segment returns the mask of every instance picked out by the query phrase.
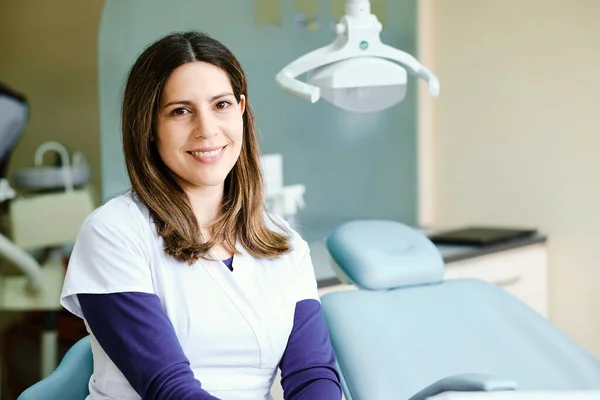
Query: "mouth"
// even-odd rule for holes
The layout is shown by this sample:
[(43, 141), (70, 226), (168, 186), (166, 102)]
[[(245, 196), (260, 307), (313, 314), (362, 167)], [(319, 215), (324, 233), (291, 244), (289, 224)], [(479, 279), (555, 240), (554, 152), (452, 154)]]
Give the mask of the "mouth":
[(210, 147), (197, 149), (186, 152), (192, 156), (194, 160), (203, 164), (214, 164), (218, 162), (221, 158), (227, 145), (223, 146)]
[(191, 151), (187, 151), (187, 153), (195, 157), (202, 158), (210, 158), (218, 156), (226, 146), (225, 144), (225, 146), (221, 146), (209, 148), (205, 148), (193, 150)]

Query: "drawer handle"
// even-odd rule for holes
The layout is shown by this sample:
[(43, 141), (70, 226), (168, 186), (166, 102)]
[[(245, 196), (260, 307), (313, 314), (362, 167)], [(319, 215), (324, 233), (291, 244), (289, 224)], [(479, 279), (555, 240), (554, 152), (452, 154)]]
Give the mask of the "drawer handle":
[(495, 282), (494, 282), (496, 285), (504, 287), (509, 286), (515, 284), (521, 280), (521, 276), (517, 276), (503, 280)]

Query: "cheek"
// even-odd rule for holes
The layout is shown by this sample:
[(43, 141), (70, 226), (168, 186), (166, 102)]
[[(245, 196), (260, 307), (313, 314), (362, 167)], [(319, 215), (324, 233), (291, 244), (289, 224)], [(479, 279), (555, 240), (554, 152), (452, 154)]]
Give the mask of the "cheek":
[(241, 152), (244, 145), (244, 139), (245, 139), (244, 135), (241, 130), (240, 130), (235, 137), (234, 141), (233, 139), (235, 151), (235, 157), (238, 158)]
[(161, 125), (157, 129), (157, 134), (156, 143), (158, 152), (163, 160), (163, 161), (167, 162), (167, 160), (172, 159), (179, 153), (180, 153), (186, 142), (187, 136), (178, 133), (178, 130), (170, 126)]
[(231, 130), (232, 134), (232, 139), (237, 146), (237, 147), (241, 147), (244, 139), (244, 130), (243, 121), (240, 117), (240, 120), (233, 126)]
[(168, 150), (165, 146), (163, 141), (158, 140), (156, 141), (157, 151), (159, 156), (165, 165), (170, 166), (172, 158), (172, 156)]

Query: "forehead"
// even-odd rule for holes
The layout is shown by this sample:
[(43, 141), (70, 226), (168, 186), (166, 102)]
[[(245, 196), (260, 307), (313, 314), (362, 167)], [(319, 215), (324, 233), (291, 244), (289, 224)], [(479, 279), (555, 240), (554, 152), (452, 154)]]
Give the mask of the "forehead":
[(230, 80), (226, 72), (220, 68), (209, 63), (196, 61), (185, 64), (175, 69), (167, 80), (163, 89), (162, 101), (173, 100), (174, 97), (210, 97), (222, 93), (233, 91)]

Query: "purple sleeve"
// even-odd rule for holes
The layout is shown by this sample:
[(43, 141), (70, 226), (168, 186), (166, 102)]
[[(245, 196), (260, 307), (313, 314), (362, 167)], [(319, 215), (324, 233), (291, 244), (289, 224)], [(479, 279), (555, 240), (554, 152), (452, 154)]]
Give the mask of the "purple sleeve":
[(78, 298), (85, 318), (94, 336), (110, 358), (123, 374), (137, 393), (145, 400), (218, 400), (203, 389), (191, 370), (189, 361), (183, 352), (173, 327), (162, 307), (157, 296), (152, 294), (133, 292), (106, 294), (79, 294)]
[(281, 383), (284, 390), (285, 399), (292, 400), (319, 399), (326, 400), (341, 400), (342, 392), (334, 354), (330, 341), (328, 330), (322, 313), (320, 301), (308, 299), (297, 302), (295, 311), (293, 328), (289, 338), (287, 346), (281, 361), (280, 366), (282, 379)]

